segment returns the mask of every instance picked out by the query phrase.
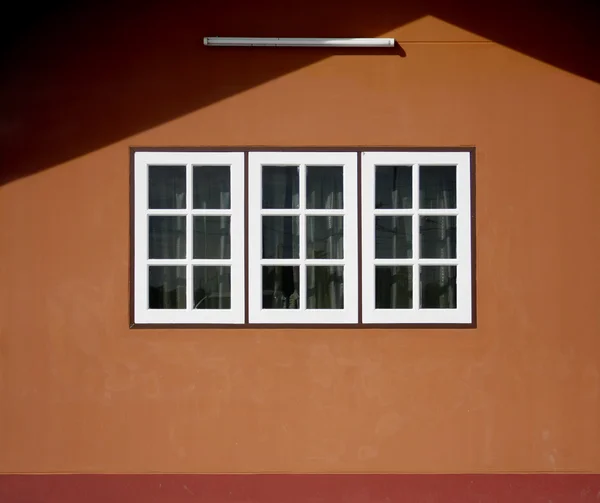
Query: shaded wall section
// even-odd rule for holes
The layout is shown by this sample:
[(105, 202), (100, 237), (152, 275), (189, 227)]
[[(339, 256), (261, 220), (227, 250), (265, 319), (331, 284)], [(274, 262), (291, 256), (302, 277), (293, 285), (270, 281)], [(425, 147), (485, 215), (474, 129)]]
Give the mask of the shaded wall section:
[[(269, 0), (217, 2), (185, 0), (107, 1), (100, 5), (61, 0), (32, 8), (27, 4), (13, 2), (5, 8), (0, 27), (0, 110), (0, 148), (6, 161), (0, 174), (0, 183), (42, 170), (126, 138), (334, 55), (334, 51), (304, 49), (287, 52), (225, 49), (227, 57), (220, 50), (202, 47), (202, 38), (208, 34), (224, 36), (259, 36), (370, 37), (394, 31), (402, 45), (396, 53), (405, 55), (413, 43), (453, 43), (489, 39), (544, 62), (596, 82), (600, 81), (600, 66), (595, 63), (600, 45), (600, 3), (586, 0), (554, 0), (551, 6), (544, 2), (499, 1), (381, 0), (376, 6), (360, 0), (340, 1), (305, 0), (294, 3)], [(414, 26), (413, 22), (430, 15), (460, 29), (451, 31), (438, 25)], [(378, 51), (359, 51), (371, 56)]]
[[(1, 90), (7, 109), (2, 126), (3, 153), (0, 224), (2, 282), (0, 313), (0, 472), (413, 472), (600, 471), (600, 317), (597, 310), (599, 221), (597, 143), (600, 126), (600, 86), (595, 80), (597, 52), (553, 61), (541, 28), (532, 22), (530, 48), (507, 47), (503, 38), (528, 44), (523, 23), (539, 14), (534, 8), (503, 29), (509, 7), (480, 17), (501, 43), (476, 30), (477, 10), (464, 9), (454, 14), (463, 24), (430, 14), (434, 6), (407, 4), (384, 11), (351, 4), (344, 10), (325, 7), (295, 11), (279, 5), (263, 11), (240, 4), (235, 16), (179, 3), (96, 12), (69, 9), (59, 31), (51, 22), (20, 36), (5, 61), (11, 71)], [(471, 330), (280, 330), (128, 330), (129, 207), (129, 146), (325, 145), (476, 146), (478, 327)], [(200, 45), (204, 35), (274, 35), (278, 25), (285, 36), (393, 36), (403, 50), (340, 53), (311, 50), (207, 50)], [(589, 18), (579, 13), (580, 32), (563, 9), (544, 14), (548, 27), (563, 26), (572, 48), (594, 48), (597, 38), (588, 30)]]

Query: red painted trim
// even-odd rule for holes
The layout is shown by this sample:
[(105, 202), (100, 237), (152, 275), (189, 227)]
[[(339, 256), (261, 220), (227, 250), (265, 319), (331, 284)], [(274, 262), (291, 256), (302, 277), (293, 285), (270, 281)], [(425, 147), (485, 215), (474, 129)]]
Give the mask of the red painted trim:
[(0, 475), (0, 502), (5, 503), (133, 503), (190, 503), (195, 502), (218, 503), (435, 503), (531, 503), (535, 502), (554, 503), (598, 503), (600, 499), (600, 475), (538, 474), (516, 475), (267, 475), (171, 475), (167, 474), (145, 475)]

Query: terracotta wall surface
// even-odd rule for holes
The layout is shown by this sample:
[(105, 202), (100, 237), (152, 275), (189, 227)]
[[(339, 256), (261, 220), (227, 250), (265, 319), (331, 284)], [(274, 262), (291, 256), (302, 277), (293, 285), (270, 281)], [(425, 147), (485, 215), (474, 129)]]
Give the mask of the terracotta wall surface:
[[(576, 38), (589, 19), (548, 9), (535, 25), (536, 11), (524, 11), (502, 30), (498, 25), (511, 11), (456, 11), (405, 3), (405, 9), (348, 5), (341, 15), (328, 6), (311, 15), (297, 7), (250, 8), (239, 3), (228, 17), (216, 7), (177, 3), (143, 8), (111, 7), (102, 12), (68, 11), (59, 23), (46, 21), (17, 39), (0, 92), (6, 112), (0, 128), (3, 184), (0, 190), (0, 472), (315, 472), (596, 472), (600, 470), (600, 317), (597, 300), (600, 277), (599, 187), (600, 87), (595, 75), (597, 38)], [(129, 146), (333, 146), (476, 146), (477, 327), (473, 329), (363, 329), (129, 330)], [(401, 42), (395, 51), (354, 51), (211, 49), (201, 45), (203, 35), (272, 35), (278, 25), (283, 36), (391, 36)], [(553, 34), (561, 34), (563, 43), (545, 49)]]

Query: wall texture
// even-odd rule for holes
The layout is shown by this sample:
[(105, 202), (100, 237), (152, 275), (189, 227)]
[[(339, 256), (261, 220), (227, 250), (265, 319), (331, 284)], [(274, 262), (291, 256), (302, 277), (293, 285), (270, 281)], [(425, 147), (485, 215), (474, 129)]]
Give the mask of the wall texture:
[[(15, 38), (14, 49), (3, 62), (10, 71), (1, 88), (5, 113), (0, 126), (3, 184), (0, 189), (0, 472), (393, 473), (599, 472), (600, 468), (600, 319), (597, 300), (600, 278), (599, 185), (600, 86), (597, 81), (598, 37), (588, 29), (590, 13), (547, 9), (540, 18), (537, 10), (449, 9), (435, 4), (373, 7), (350, 3), (343, 9), (307, 3), (300, 7), (239, 3), (225, 7), (173, 3), (113, 7), (97, 12), (73, 9), (49, 15)], [(466, 330), (264, 330), (129, 330), (129, 146), (330, 146), (476, 146), (477, 328)], [(201, 45), (205, 35), (390, 36), (401, 42), (395, 51), (258, 50), (206, 48)], [(549, 39), (560, 32), (562, 44)]]

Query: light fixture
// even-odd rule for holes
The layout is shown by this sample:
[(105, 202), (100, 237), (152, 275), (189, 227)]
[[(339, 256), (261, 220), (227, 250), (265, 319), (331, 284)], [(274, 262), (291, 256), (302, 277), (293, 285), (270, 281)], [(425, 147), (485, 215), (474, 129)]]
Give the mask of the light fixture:
[(395, 39), (391, 38), (259, 38), (237, 37), (204, 37), (204, 45), (209, 46), (252, 46), (275, 47), (348, 47), (377, 48), (394, 47), (395, 43)]

